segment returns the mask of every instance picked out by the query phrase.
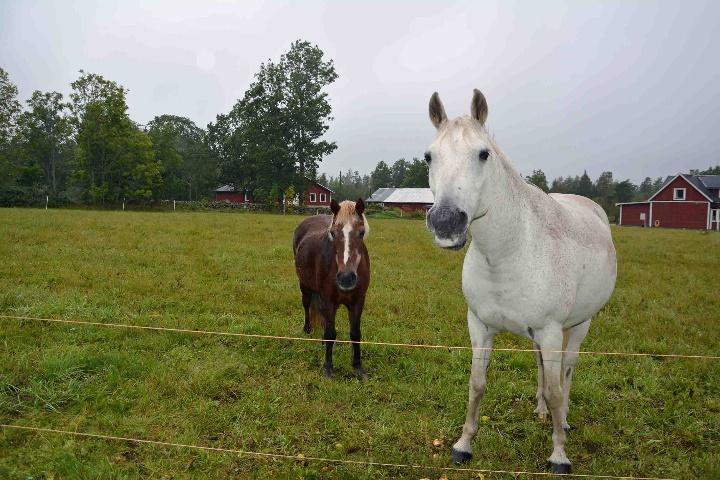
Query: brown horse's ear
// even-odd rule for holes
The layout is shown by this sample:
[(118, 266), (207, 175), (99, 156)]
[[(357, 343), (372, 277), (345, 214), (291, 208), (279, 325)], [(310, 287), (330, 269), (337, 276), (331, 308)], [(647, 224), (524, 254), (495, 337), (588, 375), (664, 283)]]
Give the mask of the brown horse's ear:
[(330, 204), (330, 208), (333, 214), (333, 215), (337, 215), (340, 209), (340, 205), (338, 203), (335, 199), (332, 199)]
[(429, 104), (429, 116), (432, 123), (436, 128), (439, 128), (443, 122), (447, 121), (447, 116), (443, 105), (441, 101), (437, 92), (434, 92), (431, 97)]
[(365, 208), (365, 204), (362, 198), (358, 198), (358, 199), (355, 206), (355, 210), (357, 214), (357, 215), (362, 216), (364, 212)]
[(487, 118), (488, 112), (488, 105), (486, 100), (484, 96), (478, 89), (474, 89), (473, 93), (473, 97), (471, 103), (471, 116), (480, 122), (481, 125), (484, 125)]

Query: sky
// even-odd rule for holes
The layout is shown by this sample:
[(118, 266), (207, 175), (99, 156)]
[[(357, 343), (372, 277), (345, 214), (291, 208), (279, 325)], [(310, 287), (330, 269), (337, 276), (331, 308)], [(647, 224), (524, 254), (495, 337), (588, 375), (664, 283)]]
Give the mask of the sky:
[(380, 160), (391, 163), (400, 158), (421, 157), (435, 135), (427, 113), (430, 95), (437, 90), (450, 117), (468, 114), (473, 87), (482, 90), (489, 104), (488, 128), (521, 174), (540, 168), (551, 178), (587, 172), (592, 178), (609, 169), (617, 179), (639, 180), (720, 164), (720, 27), (720, 2), (714, 1), (468, 1), (271, 1), (78, 1), (0, 0), (0, 64), (18, 87), (23, 101), (35, 90), (68, 92), (80, 69), (102, 75), (128, 88), (129, 117), (143, 125), (161, 113), (186, 116), (204, 128), (218, 113), (226, 113), (250, 85), (261, 61), (278, 58), (298, 38), (317, 44), (334, 63), (340, 78), (327, 88), (334, 117), (325, 138), (337, 142), (338, 149), (324, 160), (319, 170), (335, 176), (349, 168), (368, 174)]

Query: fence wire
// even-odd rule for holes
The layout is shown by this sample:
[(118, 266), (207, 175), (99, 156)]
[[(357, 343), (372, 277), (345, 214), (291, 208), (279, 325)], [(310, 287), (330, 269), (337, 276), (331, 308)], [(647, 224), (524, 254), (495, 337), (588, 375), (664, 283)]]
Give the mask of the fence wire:
[[(379, 341), (327, 340), (319, 338), (230, 332), (168, 327), (113, 323), (95, 322), (90, 321), (26, 316), (16, 316), (0, 314), (0, 318), (8, 319), (91, 326), (114, 328), (120, 328), (202, 335), (228, 336), (255, 339), (263, 339), (308, 342), (331, 342), (345, 344), (353, 344), (407, 348), (418, 348), (456, 350), (471, 350), (476, 352), (486, 350), (508, 352), (537, 352), (541, 350), (530, 348), (516, 348), (480, 347), (476, 348), (469, 346), (385, 342)], [(720, 360), (720, 355), (661, 353), (594, 351), (579, 351), (575, 352), (563, 350), (547, 350), (546, 353), (576, 353), (582, 355), (646, 357), (685, 359)]]

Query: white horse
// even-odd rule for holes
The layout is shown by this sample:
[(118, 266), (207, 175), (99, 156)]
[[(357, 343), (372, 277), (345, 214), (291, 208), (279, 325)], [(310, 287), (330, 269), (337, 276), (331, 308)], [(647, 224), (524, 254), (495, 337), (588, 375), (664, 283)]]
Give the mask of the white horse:
[(603, 307), (613, 291), (616, 279), (616, 255), (606, 214), (599, 205), (581, 196), (545, 193), (521, 178), (484, 127), (488, 111), (486, 100), (480, 91), (474, 90), (470, 115), (449, 120), (437, 93), (432, 94), (428, 113), (437, 133), (425, 156), (429, 169), (429, 183), (436, 202), (427, 215), (427, 224), (438, 246), (457, 250), (465, 245), (468, 230), (472, 238), (463, 264), (462, 287), (468, 305), (467, 320), (473, 351), (467, 415), (461, 436), (452, 448), (452, 460), (458, 463), (468, 461), (472, 457), (471, 442), (477, 430), (479, 402), (486, 388), (486, 373), (494, 336), (501, 331), (508, 331), (530, 339), (536, 344), (538, 368), (537, 414), (544, 418), (549, 406), (553, 424), (553, 451), (548, 460), (554, 473), (569, 473), (571, 465), (565, 452), (569, 390), (581, 343), (589, 330), (591, 317)]

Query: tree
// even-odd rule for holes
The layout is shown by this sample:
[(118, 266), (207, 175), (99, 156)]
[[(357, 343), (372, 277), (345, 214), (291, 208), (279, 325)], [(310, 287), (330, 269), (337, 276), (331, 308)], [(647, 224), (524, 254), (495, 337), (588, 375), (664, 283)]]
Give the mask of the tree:
[(593, 185), (592, 181), (585, 170), (583, 174), (580, 178), (577, 187), (576, 194), (590, 198), (592, 198), (594, 193)]
[(0, 190), (4, 191), (10, 188), (15, 183), (16, 173), (16, 167), (12, 159), (12, 141), (15, 135), (17, 122), (21, 107), (20, 103), (17, 99), (18, 93), (17, 87), (11, 82), (8, 74), (4, 69), (0, 68)]
[(408, 165), (404, 158), (399, 159), (392, 165), (391, 170), (392, 175), (391, 186), (396, 187), (401, 187), (404, 183)]
[(545, 173), (540, 169), (536, 170), (533, 170), (532, 175), (526, 177), (527, 182), (532, 184), (536, 186), (542, 190), (547, 193), (549, 190)]
[(151, 198), (160, 185), (162, 166), (155, 161), (149, 137), (132, 123), (127, 115), (126, 91), (122, 86), (99, 75), (80, 71), (79, 78), (71, 84), (72, 88), (70, 108), (73, 114), (72, 121), (76, 134), (75, 179), (84, 199), (100, 204), (108, 200), (117, 202), (126, 197), (141, 199)]
[(322, 139), (331, 120), (331, 108), (323, 89), (337, 78), (332, 60), (323, 60), (323, 51), (307, 42), (297, 40), (276, 64), (271, 61), (261, 64), (254, 81), (229, 114), (218, 116), (215, 124), (208, 125), (209, 146), (218, 160), (221, 180), (256, 192), (256, 196), (269, 196), (271, 192), (277, 192), (276, 201), (281, 202), (283, 192), (292, 184), (301, 195), (309, 178), (315, 178), (318, 165), (324, 156), (335, 150), (336, 144)]
[(288, 129), (287, 136), (288, 152), (295, 164), (297, 171), (296, 187), (304, 190), (306, 182), (305, 177), (315, 178), (317, 169), (323, 158), (334, 151), (337, 147), (335, 143), (321, 139), (329, 128), (328, 122), (333, 120), (327, 93), (322, 90), (337, 79), (333, 60), (325, 60), (323, 51), (318, 47), (306, 41), (297, 40), (291, 46), (289, 51), (281, 57), (278, 68), (279, 75), (275, 80), (281, 82), (280, 88), (284, 103), (283, 116)]
[(24, 153), (22, 157), (24, 161), (23, 170), (27, 173), (34, 171), (38, 173), (34, 178), (26, 177), (26, 181), (37, 184), (43, 192), (56, 199), (64, 188), (73, 149), (73, 145), (71, 136), (72, 130), (67, 113), (68, 105), (63, 102), (63, 97), (60, 93), (35, 91), (27, 102), (29, 109), (21, 115), (18, 124), (19, 144)]
[(653, 186), (653, 182), (650, 177), (646, 177), (641, 183), (638, 190), (641, 195), (642, 195), (643, 199), (647, 199), (654, 193)]
[(163, 165), (162, 189), (158, 192), (158, 196), (165, 199), (186, 198), (192, 200), (194, 190), (195, 198), (208, 193), (213, 188), (217, 186), (217, 165), (206, 141), (207, 134), (188, 118), (171, 115), (161, 115), (156, 117), (147, 124), (148, 134), (152, 140), (154, 155), (155, 159)]
[(699, 175), (720, 175), (720, 165), (712, 167), (709, 167), (706, 169), (698, 172)]
[(15, 132), (17, 118), (21, 110), (20, 102), (17, 100), (18, 90), (16, 86), (10, 81), (8, 73), (4, 69), (0, 68), (0, 145), (5, 145), (9, 143)]
[(335, 192), (333, 197), (339, 201), (346, 200), (357, 200), (357, 198), (366, 198), (371, 194), (370, 183), (370, 177), (367, 175), (362, 176), (359, 172), (349, 169), (345, 174), (341, 173), (338, 178), (330, 177), (328, 187)]
[(373, 191), (379, 188), (390, 187), (392, 186), (393, 179), (392, 176), (392, 172), (390, 168), (384, 161), (380, 161), (372, 172), (370, 176), (371, 187)]
[(615, 184), (615, 190), (616, 198), (619, 203), (631, 201), (638, 187), (632, 183), (629, 179), (620, 182)]
[(612, 172), (606, 171), (601, 174), (598, 178), (595, 184), (595, 190), (599, 198), (607, 199), (613, 197), (613, 176)]
[(428, 171), (428, 167), (426, 162), (417, 158), (413, 158), (412, 162), (408, 163), (406, 172), (402, 187), (427, 188), (429, 187)]
[(657, 192), (664, 185), (665, 181), (666, 180), (662, 177), (657, 177), (653, 182), (653, 189), (652, 187), (653, 192)]
[(554, 179), (550, 188), (550, 192), (557, 193), (566, 193), (564, 189), (565, 186), (563, 177), (558, 177)]

